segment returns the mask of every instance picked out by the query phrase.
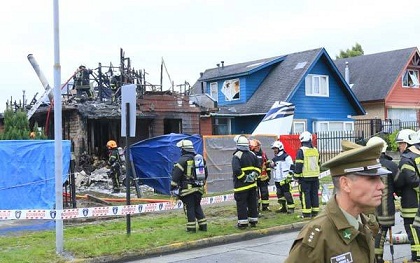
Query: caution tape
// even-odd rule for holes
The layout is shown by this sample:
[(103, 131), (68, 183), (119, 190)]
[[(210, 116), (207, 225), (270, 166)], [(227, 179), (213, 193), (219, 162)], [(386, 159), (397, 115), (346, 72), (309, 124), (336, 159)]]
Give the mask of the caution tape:
[[(49, 220), (66, 219), (87, 218), (109, 216), (120, 216), (146, 213), (178, 209), (182, 209), (183, 205), (182, 201), (178, 200), (175, 202), (170, 202), (152, 203), (132, 205), (98, 207), (79, 208), (58, 210), (45, 210), (41, 209), (23, 210), (0, 210), (0, 220), (37, 220), (42, 219)], [(206, 205), (220, 203), (234, 200), (233, 194), (227, 194), (218, 196), (206, 197), (202, 199), (201, 204)]]
[[(109, 216), (120, 216), (162, 211), (178, 209), (182, 209), (183, 205), (182, 201), (179, 200), (173, 201), (132, 205), (98, 207), (79, 208), (58, 210), (39, 209), (23, 210), (0, 210), (0, 220), (37, 220), (41, 219), (50, 220), (66, 219), (87, 218)], [(206, 205), (226, 202), (234, 200), (233, 194), (207, 197), (202, 199), (201, 204)], [(276, 189), (274, 185), (271, 185), (268, 192), (275, 193)], [(296, 190), (292, 190), (293, 196), (299, 196)], [(322, 173), (321, 177), (329, 175), (329, 171)], [(297, 184), (295, 181), (291, 184)]]

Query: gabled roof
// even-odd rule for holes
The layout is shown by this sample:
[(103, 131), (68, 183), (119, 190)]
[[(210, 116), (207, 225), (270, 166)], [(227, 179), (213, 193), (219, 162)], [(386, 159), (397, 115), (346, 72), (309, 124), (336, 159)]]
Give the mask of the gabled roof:
[(397, 80), (403, 70), (408, 63), (410, 58), (417, 50), (416, 47), (409, 48), (367, 55), (363, 55), (350, 58), (338, 59), (334, 61), (338, 69), (344, 77), (346, 61), (348, 64), (349, 68), (350, 84), (352, 84), (352, 90), (360, 102), (369, 101), (384, 100)]
[[(274, 103), (276, 101), (289, 101), (298, 86), (304, 81), (304, 77), (307, 73), (323, 55), (330, 65), (332, 72), (336, 74), (338, 79), (342, 81), (347, 94), (350, 101), (354, 106), (359, 114), (365, 114), (364, 110), (349, 87), (345, 83), (344, 79), (339, 73), (333, 62), (323, 47), (316, 49), (289, 54), (285, 56), (276, 57), (280, 60), (273, 64), (273, 68), (266, 78), (251, 97), (247, 103), (224, 106), (220, 107), (216, 115), (236, 116), (257, 115), (265, 115)], [(205, 75), (193, 86), (198, 90), (200, 80), (208, 78)], [(241, 63), (241, 65), (250, 64), (249, 63)]]
[(284, 56), (280, 56), (276, 57), (268, 58), (253, 61), (230, 65), (217, 67), (218, 68), (207, 69), (200, 78), (199, 81), (206, 81), (219, 80), (225, 78), (233, 78), (251, 74), (262, 69), (270, 66), (284, 59)]

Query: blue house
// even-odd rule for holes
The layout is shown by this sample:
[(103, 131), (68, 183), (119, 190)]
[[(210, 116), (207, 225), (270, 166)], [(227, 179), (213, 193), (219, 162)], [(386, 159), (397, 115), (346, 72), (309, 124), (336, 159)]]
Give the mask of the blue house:
[[(324, 48), (311, 50), (270, 58), (230, 65), (220, 64), (215, 68), (205, 70), (192, 88), (192, 96), (206, 98), (214, 101), (216, 110), (208, 112), (207, 116), (211, 117), (212, 135), (249, 133), (250, 135), (276, 101), (292, 102), (295, 106), (295, 113), (291, 133), (299, 133), (305, 130), (312, 132), (327, 131), (354, 131), (354, 120), (352, 116), (365, 114), (365, 111)], [(196, 99), (196, 102), (203, 102), (203, 99)]]

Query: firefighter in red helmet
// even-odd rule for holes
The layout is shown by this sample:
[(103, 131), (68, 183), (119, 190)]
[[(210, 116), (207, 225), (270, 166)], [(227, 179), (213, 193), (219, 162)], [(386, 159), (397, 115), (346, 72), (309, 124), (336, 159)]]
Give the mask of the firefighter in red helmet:
[(269, 204), (269, 194), (268, 187), (270, 179), (271, 173), (270, 159), (268, 159), (266, 154), (261, 148), (261, 142), (256, 139), (250, 139), (250, 150), (255, 153), (258, 158), (260, 166), (261, 172), (257, 179), (257, 186), (258, 208), (259, 211), (270, 211)]

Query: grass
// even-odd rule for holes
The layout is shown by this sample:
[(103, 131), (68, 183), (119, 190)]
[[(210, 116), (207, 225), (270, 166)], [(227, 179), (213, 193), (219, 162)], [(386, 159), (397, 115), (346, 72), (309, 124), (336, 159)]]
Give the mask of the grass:
[[(143, 253), (149, 249), (161, 246), (206, 238), (244, 232), (235, 227), (237, 218), (235, 203), (215, 204), (203, 207), (208, 223), (208, 232), (198, 232), (194, 234), (186, 233), (186, 216), (182, 210), (175, 210), (131, 216), (131, 234), (127, 236), (125, 216), (109, 220), (100, 220), (87, 223), (68, 225), (65, 221), (64, 234), (64, 245), (65, 257), (60, 256), (55, 253), (55, 231), (27, 232), (18, 233), (0, 238), (0, 262), (44, 262), (48, 263), (75, 262), (82, 262), (87, 259), (106, 256), (116, 257), (130, 253)], [(265, 212), (258, 225), (257, 230), (297, 222), (296, 214), (292, 215), (279, 214), (274, 212)], [(277, 209), (278, 205), (274, 200), (270, 200), (272, 209)], [(299, 200), (295, 200), (297, 205)]]

